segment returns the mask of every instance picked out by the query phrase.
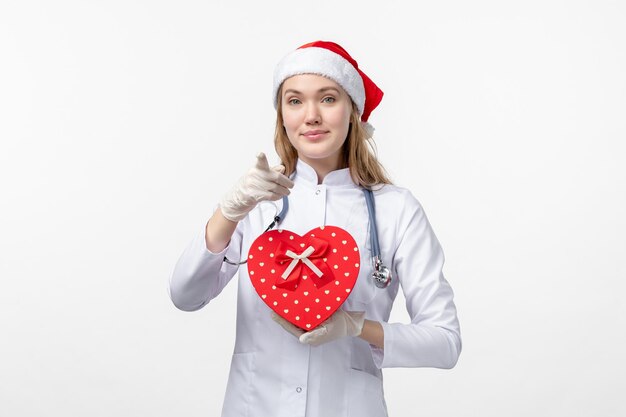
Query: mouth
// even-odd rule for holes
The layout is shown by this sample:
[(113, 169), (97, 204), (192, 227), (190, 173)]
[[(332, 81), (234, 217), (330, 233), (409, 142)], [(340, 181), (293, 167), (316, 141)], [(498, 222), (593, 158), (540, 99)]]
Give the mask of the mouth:
[(329, 131), (321, 130), (312, 130), (301, 133), (303, 134), (301, 135), (310, 140), (316, 140), (321, 138), (326, 135)]

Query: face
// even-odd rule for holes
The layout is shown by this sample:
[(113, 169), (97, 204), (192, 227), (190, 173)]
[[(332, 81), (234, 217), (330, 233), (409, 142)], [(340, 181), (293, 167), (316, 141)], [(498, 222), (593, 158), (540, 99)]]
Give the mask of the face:
[(282, 114), (284, 127), (290, 142), (297, 151), (299, 158), (314, 168), (336, 169), (340, 168), (342, 158), (341, 151), (348, 134), (352, 107), (351, 99), (339, 85), (330, 79), (318, 75), (308, 74), (292, 76), (284, 81), (282, 88)]

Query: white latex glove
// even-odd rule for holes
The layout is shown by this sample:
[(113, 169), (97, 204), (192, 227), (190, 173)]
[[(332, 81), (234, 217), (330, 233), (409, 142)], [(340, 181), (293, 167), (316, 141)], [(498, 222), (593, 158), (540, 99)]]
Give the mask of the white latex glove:
[(360, 336), (364, 322), (365, 312), (354, 312), (338, 310), (324, 322), (313, 330), (305, 333), (305, 331), (291, 323), (272, 311), (271, 315), (273, 320), (279, 324), (286, 330), (297, 338), (302, 343), (317, 346), (342, 337), (349, 336)]
[(275, 201), (290, 193), (289, 189), (293, 187), (294, 183), (287, 177), (283, 174), (285, 167), (281, 165), (270, 168), (266, 157), (264, 153), (258, 153), (255, 166), (249, 170), (247, 174), (243, 176), (229, 193), (225, 195), (220, 203), (220, 209), (226, 219), (237, 222), (244, 218), (260, 201), (268, 200)]
[(347, 336), (351, 336), (355, 337), (360, 335), (365, 321), (365, 312), (352, 312), (339, 309), (319, 326), (309, 332), (305, 332), (299, 336), (300, 343), (316, 346)]
[(305, 331), (294, 325), (277, 314), (273, 311), (272, 311), (271, 315), (273, 320), (279, 324), (286, 330), (297, 338), (299, 338), (301, 335), (305, 333)]

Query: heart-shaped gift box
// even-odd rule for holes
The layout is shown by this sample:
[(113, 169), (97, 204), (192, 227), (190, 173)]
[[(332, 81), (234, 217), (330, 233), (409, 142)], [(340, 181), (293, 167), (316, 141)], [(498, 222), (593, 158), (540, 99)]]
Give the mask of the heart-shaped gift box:
[(347, 231), (335, 226), (323, 226), (311, 230), (302, 236), (287, 230), (271, 230), (260, 235), (251, 245), (248, 255), (248, 274), (255, 289), (263, 301), (276, 313), (294, 325), (307, 331), (313, 329), (333, 314), (347, 299), (357, 280), (360, 267), (360, 252), (354, 239)]

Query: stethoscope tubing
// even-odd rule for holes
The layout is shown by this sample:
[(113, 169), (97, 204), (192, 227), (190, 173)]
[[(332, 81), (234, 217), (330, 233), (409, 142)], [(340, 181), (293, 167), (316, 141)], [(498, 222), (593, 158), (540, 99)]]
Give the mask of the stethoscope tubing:
[(368, 211), (370, 234), (370, 241), (372, 248), (371, 254), (373, 258), (380, 257), (380, 250), (378, 237), (376, 224), (375, 209), (375, 205), (372, 191), (364, 188), (363, 190), (365, 197)]
[[(370, 232), (371, 256), (374, 268), (373, 277), (375, 283), (378, 288), (384, 288), (388, 286), (391, 280), (391, 274), (388, 268), (382, 263), (378, 236), (376, 223), (374, 198), (372, 189), (363, 188), (367, 206)], [(274, 216), (273, 220), (265, 230), (266, 232), (279, 225), (281, 221), (285, 218), (289, 208), (288, 196), (282, 196), (282, 209), (278, 214)], [(247, 258), (239, 262), (230, 261), (225, 255), (224, 262), (237, 266), (247, 263)]]

